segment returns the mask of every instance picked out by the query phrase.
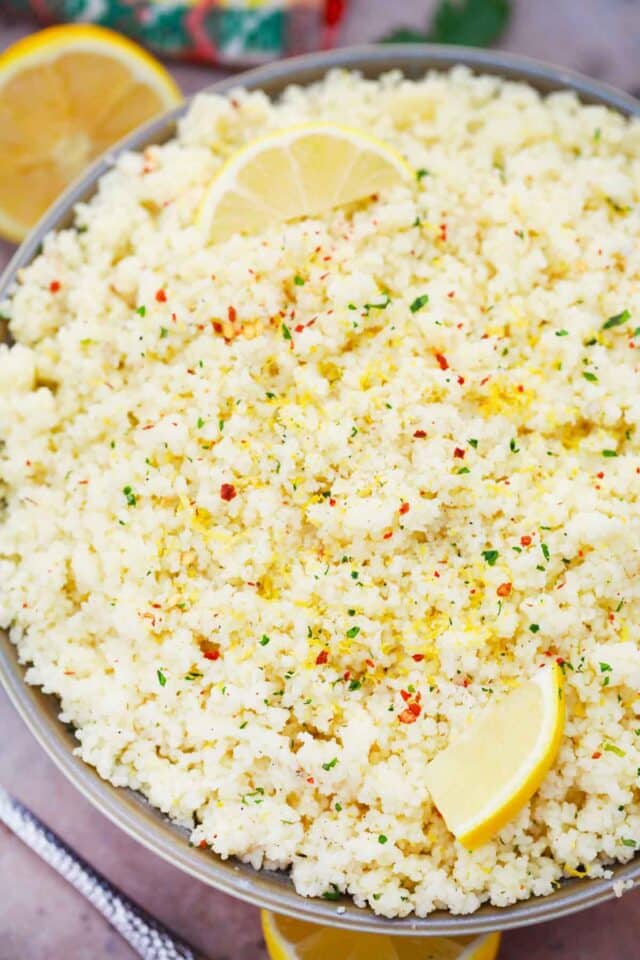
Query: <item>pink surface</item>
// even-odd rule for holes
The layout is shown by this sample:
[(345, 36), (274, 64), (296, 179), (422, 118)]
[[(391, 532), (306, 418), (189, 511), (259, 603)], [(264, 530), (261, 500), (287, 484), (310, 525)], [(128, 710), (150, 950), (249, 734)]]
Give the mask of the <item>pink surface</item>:
[[(209, 960), (262, 960), (266, 957), (256, 910), (192, 880), (127, 837), (90, 806), (61, 776), (28, 732), (0, 692), (0, 782), (33, 809), (49, 825), (120, 888), (198, 947)], [(135, 955), (84, 900), (9, 833), (0, 827), (0, 960), (129, 960)], [(553, 3), (516, 1), (516, 13), (503, 47), (569, 66), (630, 89), (640, 86), (640, 0), (557, 0)], [(636, 960), (640, 955), (640, 890), (620, 900), (565, 920), (505, 935), (501, 957), (510, 960)], [(426, 18), (427, 0), (353, 0), (342, 40), (350, 43), (367, 41), (396, 25), (420, 25)], [(195, 91), (221, 74), (205, 68), (177, 67), (173, 70), (185, 93)], [(0, 50), (26, 30), (3, 24), (0, 13)], [(0, 268), (13, 249), (0, 241)]]

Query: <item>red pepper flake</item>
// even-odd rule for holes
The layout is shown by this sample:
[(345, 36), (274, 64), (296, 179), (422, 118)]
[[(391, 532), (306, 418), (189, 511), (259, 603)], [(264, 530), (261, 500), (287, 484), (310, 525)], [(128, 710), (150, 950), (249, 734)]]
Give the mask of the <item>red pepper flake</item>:
[(308, 783), (312, 785), (316, 784), (315, 783), (315, 779), (311, 776), (309, 776), (306, 781)]
[(221, 654), (220, 654), (219, 650), (213, 649), (204, 651), (204, 658), (211, 661), (216, 661), (220, 658)]
[(435, 570), (434, 573), (434, 577), (439, 579), (440, 575), (439, 571)]
[(447, 224), (442, 222), (439, 226), (439, 238), (442, 242), (446, 242), (447, 238)]
[(512, 583), (508, 582), (500, 584), (496, 591), (496, 592), (499, 597), (507, 597), (510, 595), (512, 588)]
[(328, 651), (324, 648), (318, 655), (315, 661), (316, 665), (321, 665), (327, 663), (328, 659)]
[(207, 847), (207, 843), (205, 839), (201, 840), (199, 844), (199, 848), (204, 849), (208, 848)]
[(414, 654), (413, 656), (412, 654), (412, 659), (416, 662), (420, 662), (424, 660), (425, 656), (422, 654)]
[(393, 534), (393, 530), (387, 530), (383, 535), (383, 539), (387, 540), (391, 538)]
[(410, 701), (411, 699), (411, 695), (408, 691), (402, 690), (400, 691), (402, 699), (406, 702)]
[(234, 306), (229, 305), (227, 311), (228, 321), (232, 324), (236, 323), (237, 316), (237, 312)]
[(346, 681), (348, 681), (349, 680), (351, 675), (349, 670), (347, 670), (343, 675), (343, 679)]
[(559, 656), (557, 657), (556, 658), (556, 663), (560, 666), (562, 667), (564, 665), (565, 661), (565, 659), (563, 657)]
[(375, 668), (375, 662), (368, 658), (366, 659), (365, 660), (365, 664), (371, 668), (371, 669)]
[(462, 685), (465, 689), (470, 685), (471, 681), (468, 677), (464, 677), (463, 682), (462, 680)]
[(228, 502), (234, 499), (237, 495), (236, 489), (233, 484), (223, 483), (220, 488), (220, 495), (223, 500)]
[(520, 539), (520, 543), (522, 547), (527, 547), (531, 545), (532, 541), (532, 537), (528, 535), (523, 535)]
[(51, 293), (57, 293), (61, 288), (61, 284), (59, 281), (55, 280), (50, 282), (49, 289)]
[(592, 756), (592, 759), (597, 759), (601, 758), (602, 754), (600, 751), (594, 751), (591, 756)]
[(489, 375), (481, 380), (480, 382), (480, 386), (484, 386), (491, 378), (491, 376)]
[(211, 322), (215, 333), (218, 334), (222, 334), (223, 330), (222, 324), (221, 322), (216, 320), (212, 320)]
[(454, 458), (459, 459), (464, 459), (466, 451), (462, 448), (456, 447), (454, 450), (454, 455), (453, 453)]
[(459, 385), (464, 385), (465, 381), (465, 379), (463, 376), (459, 375), (458, 374), (457, 381)]
[(518, 384), (520, 385), (517, 385), (517, 390), (519, 393), (523, 393), (524, 391), (524, 387), (522, 384)]
[(400, 505), (399, 512), (401, 515), (405, 515), (410, 509), (410, 505), (408, 502), (404, 502)]
[(160, 289), (156, 292), (155, 296), (156, 302), (163, 303), (167, 301), (167, 297), (166, 293), (164, 289)]
[(604, 477), (604, 472), (600, 471), (601, 472), (598, 472), (596, 476), (600, 479), (603, 479)]
[(28, 604), (27, 602), (23, 602), (22, 605), (22, 609), (28, 609)]
[(446, 357), (440, 353), (435, 353), (435, 358), (441, 370), (445, 371), (449, 368), (449, 364)]
[(408, 704), (407, 709), (416, 717), (420, 716), (421, 710), (421, 705), (416, 702), (412, 702)]
[(613, 613), (609, 613), (608, 616), (609, 623), (610, 622), (614, 622), (615, 620), (615, 616)]
[(333, 507), (336, 505), (336, 499), (332, 497), (333, 498), (329, 498), (329, 504), (332, 508)]
[(413, 438), (423, 439), (427, 437), (427, 432), (421, 429), (417, 429), (413, 434)]
[(295, 332), (300, 333), (304, 331), (305, 327), (305, 325), (300, 323), (295, 326)]
[(451, 299), (455, 298), (455, 291), (450, 291), (447, 293), (447, 297)]

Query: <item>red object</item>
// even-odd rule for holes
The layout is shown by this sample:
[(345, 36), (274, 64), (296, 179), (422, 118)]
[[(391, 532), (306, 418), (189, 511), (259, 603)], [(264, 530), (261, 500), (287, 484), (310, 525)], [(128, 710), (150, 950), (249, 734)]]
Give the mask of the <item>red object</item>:
[(220, 495), (223, 500), (228, 502), (234, 499), (237, 495), (236, 489), (233, 484), (223, 483), (220, 488)]
[(316, 659), (316, 665), (321, 665), (327, 663), (328, 659), (328, 650), (322, 650), (318, 655)]
[(166, 293), (164, 289), (160, 289), (156, 292), (155, 296), (156, 302), (163, 303), (167, 301), (167, 297)]
[(441, 370), (446, 371), (449, 367), (448, 361), (445, 356), (439, 353), (435, 353), (435, 358)]
[(509, 596), (511, 592), (512, 588), (512, 584), (509, 582), (505, 582), (498, 587), (496, 592), (498, 596), (504, 598)]

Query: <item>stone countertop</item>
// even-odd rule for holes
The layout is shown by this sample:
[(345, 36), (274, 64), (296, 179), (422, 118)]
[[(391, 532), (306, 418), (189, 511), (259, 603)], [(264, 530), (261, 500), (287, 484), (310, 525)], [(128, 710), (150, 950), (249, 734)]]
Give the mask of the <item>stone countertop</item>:
[[(130, 896), (194, 944), (210, 960), (265, 960), (257, 910), (211, 889), (153, 855), (106, 820), (62, 776), (28, 732), (4, 695), (0, 692), (0, 782), (24, 802), (74, 848)], [(0, 827), (0, 960), (133, 960), (134, 954), (91, 906), (7, 831)], [(640, 0), (536, 0), (515, 0), (515, 14), (501, 47), (567, 66), (631, 90), (640, 89)], [(505, 934), (501, 960), (637, 960), (640, 925), (640, 890), (613, 902), (564, 920)], [(341, 40), (345, 43), (368, 41), (398, 25), (419, 26), (425, 21), (429, 0), (352, 0)], [(180, 65), (172, 69), (184, 92), (194, 92), (222, 74), (212, 69)], [(26, 31), (25, 26), (5, 23), (0, 12), (0, 50)], [(10, 256), (11, 246), (0, 243), (0, 269)]]

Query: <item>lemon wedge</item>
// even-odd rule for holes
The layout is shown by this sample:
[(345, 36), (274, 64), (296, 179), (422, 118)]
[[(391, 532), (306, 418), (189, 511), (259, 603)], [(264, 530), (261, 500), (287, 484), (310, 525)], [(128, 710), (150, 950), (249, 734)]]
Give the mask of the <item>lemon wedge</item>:
[(554, 663), (538, 670), (534, 677), (473, 717), (469, 727), (435, 756), (426, 769), (426, 783), (435, 804), (449, 829), (466, 848), (475, 849), (490, 839), (515, 816), (537, 790), (557, 756), (563, 732), (565, 712), (562, 668)]
[(249, 143), (228, 160), (207, 191), (200, 210), (199, 219), (211, 240), (219, 242), (238, 232), (257, 233), (274, 223), (322, 213), (335, 207), (365, 198), (413, 176), (412, 169), (395, 149), (362, 131), (328, 123), (317, 123), (282, 129)]
[(107, 29), (90, 25), (69, 24), (46, 29), (19, 41), (0, 55), (0, 234), (14, 241), (22, 240), (51, 203), (90, 161), (137, 126), (180, 101), (180, 91), (165, 68), (135, 43)]
[(263, 910), (261, 914), (263, 932), (269, 956), (273, 960), (326, 960), (331, 957), (337, 960), (494, 960), (498, 953), (500, 942), (500, 933), (491, 933), (475, 937), (393, 937), (382, 934), (367, 934), (318, 925), (286, 917)]

